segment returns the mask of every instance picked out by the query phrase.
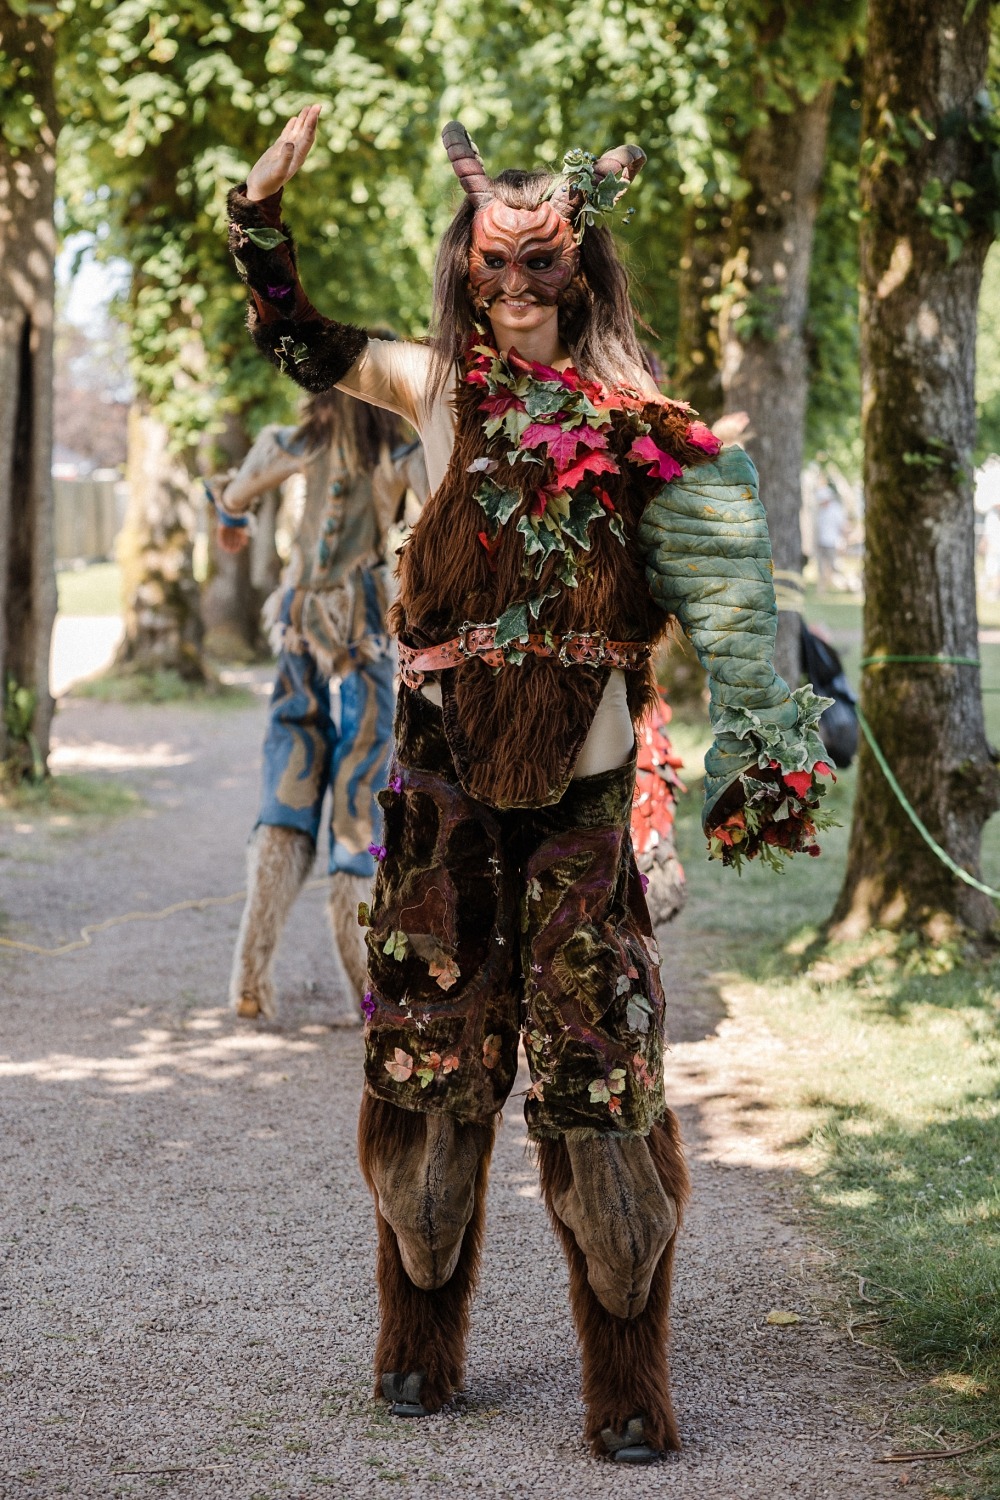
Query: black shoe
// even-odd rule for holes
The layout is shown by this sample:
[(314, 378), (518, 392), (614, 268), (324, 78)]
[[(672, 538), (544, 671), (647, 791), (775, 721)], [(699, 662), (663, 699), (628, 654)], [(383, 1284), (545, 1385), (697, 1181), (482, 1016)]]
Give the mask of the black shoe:
[(423, 1417), (429, 1414), (420, 1401), (420, 1395), (424, 1374), (423, 1370), (403, 1375), (397, 1372), (383, 1374), (381, 1381), (383, 1396), (391, 1403), (390, 1410), (392, 1414), (401, 1417)]
[(618, 1463), (642, 1465), (656, 1462), (661, 1456), (660, 1451), (648, 1445), (644, 1439), (644, 1421), (640, 1415), (629, 1420), (623, 1433), (616, 1433), (610, 1428), (602, 1429), (601, 1438), (612, 1461)]

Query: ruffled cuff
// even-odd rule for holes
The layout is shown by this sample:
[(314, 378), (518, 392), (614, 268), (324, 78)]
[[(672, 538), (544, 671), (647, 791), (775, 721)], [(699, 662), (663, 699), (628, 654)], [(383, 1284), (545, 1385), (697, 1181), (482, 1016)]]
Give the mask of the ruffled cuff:
[[(779, 870), (783, 860), (798, 851), (818, 856), (820, 850), (815, 835), (834, 821), (821, 811), (821, 800), (833, 775), (817, 728), (819, 719), (832, 700), (819, 697), (807, 685), (796, 690), (777, 711), (763, 716), (742, 708), (724, 709), (715, 721), (715, 741), (706, 756), (706, 794), (702, 823), (708, 837), (710, 856), (739, 867), (744, 859), (760, 858)], [(731, 792), (736, 787), (742, 804), (734, 808)]]

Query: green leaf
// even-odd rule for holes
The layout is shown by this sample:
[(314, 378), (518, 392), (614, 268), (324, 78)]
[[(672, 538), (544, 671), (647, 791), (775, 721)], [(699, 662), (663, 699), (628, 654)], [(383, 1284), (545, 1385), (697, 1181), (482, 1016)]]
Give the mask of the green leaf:
[(492, 479), (485, 479), (475, 492), (475, 498), (482, 508), (489, 522), (494, 526), (502, 526), (510, 519), (520, 502), (521, 496), (518, 490), (499, 486)]
[(511, 606), (502, 614), (497, 623), (495, 641), (497, 648), (508, 647), (512, 642), (522, 640), (527, 637), (529, 630), (527, 605), (523, 603)]
[(287, 237), (275, 228), (248, 228), (244, 226), (244, 231), (248, 238), (259, 248), (266, 250), (273, 250), (279, 245), (287, 242)]
[(535, 382), (525, 397), (526, 411), (529, 417), (534, 418), (545, 415), (552, 415), (562, 410), (569, 394), (566, 387), (549, 382)]
[(574, 494), (571, 498), (568, 517), (562, 521), (562, 531), (584, 550), (590, 550), (591, 542), (589, 527), (592, 521), (603, 514), (603, 508), (596, 498), (588, 494)]

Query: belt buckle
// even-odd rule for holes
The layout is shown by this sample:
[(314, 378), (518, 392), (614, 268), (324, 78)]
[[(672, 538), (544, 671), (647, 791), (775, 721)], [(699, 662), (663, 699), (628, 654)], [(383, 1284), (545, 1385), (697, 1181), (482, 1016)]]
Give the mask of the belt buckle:
[(574, 664), (602, 666), (607, 656), (608, 638), (606, 632), (602, 631), (592, 632), (569, 632), (563, 637), (559, 653), (559, 662), (565, 666), (572, 665), (566, 650), (573, 641), (585, 642)]
[(477, 656), (477, 652), (469, 648), (467, 644), (467, 636), (469, 632), (484, 628), (481, 624), (466, 620), (459, 628), (456, 638), (458, 651), (461, 658), (466, 661), (472, 660)]

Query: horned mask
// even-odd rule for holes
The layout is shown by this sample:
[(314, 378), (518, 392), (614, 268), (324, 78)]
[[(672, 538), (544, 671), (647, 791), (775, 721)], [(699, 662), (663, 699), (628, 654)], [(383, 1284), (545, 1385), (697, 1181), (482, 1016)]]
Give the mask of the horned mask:
[[(587, 194), (572, 175), (559, 178), (550, 196), (533, 209), (512, 208), (496, 197), (481, 159), (465, 128), (456, 121), (447, 124), (441, 136), (456, 175), (477, 210), (473, 221), (469, 254), (469, 280), (475, 298), (485, 308), (499, 296), (529, 295), (543, 305), (555, 305), (578, 271), (582, 233), (586, 223)], [(603, 195), (609, 208), (638, 174), (647, 158), (637, 146), (617, 147), (595, 160), (587, 173), (596, 191), (610, 177), (611, 192)]]

